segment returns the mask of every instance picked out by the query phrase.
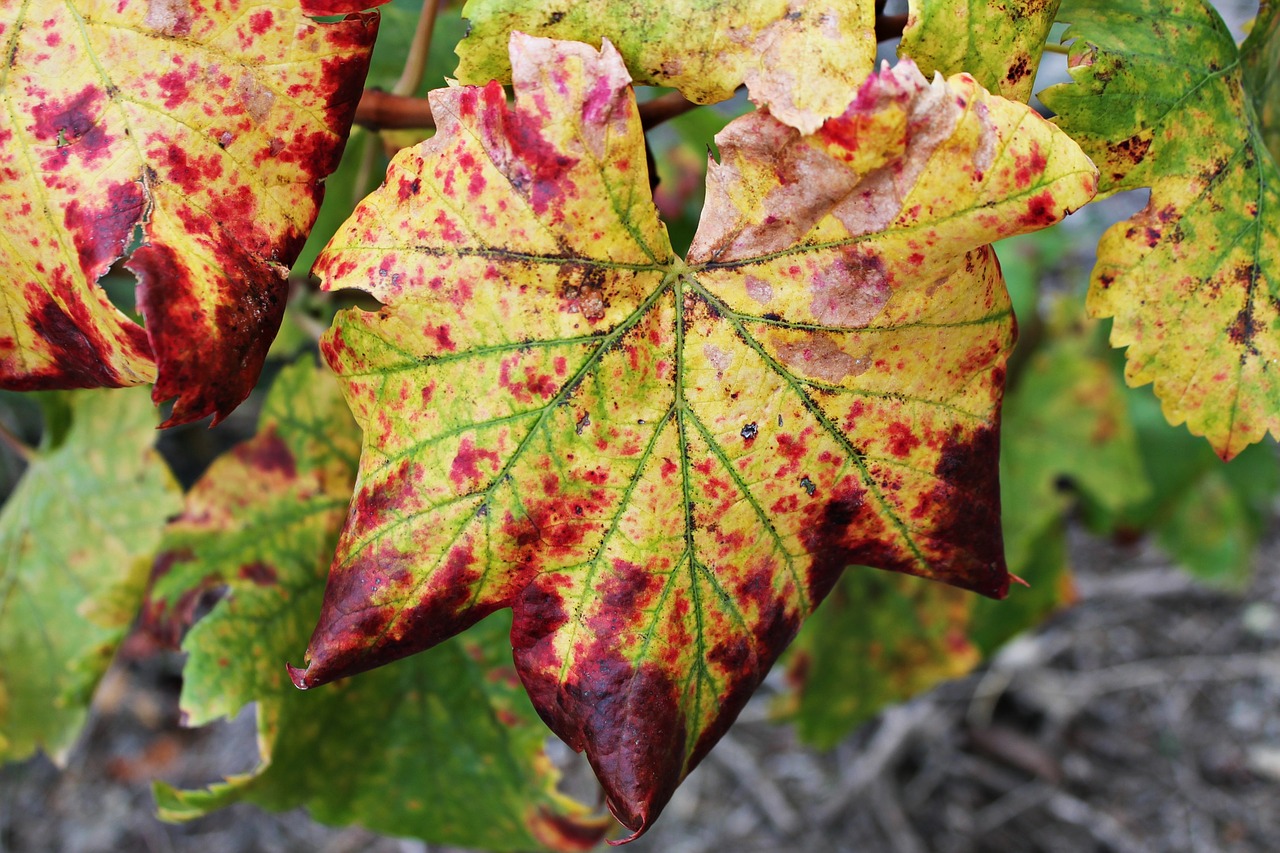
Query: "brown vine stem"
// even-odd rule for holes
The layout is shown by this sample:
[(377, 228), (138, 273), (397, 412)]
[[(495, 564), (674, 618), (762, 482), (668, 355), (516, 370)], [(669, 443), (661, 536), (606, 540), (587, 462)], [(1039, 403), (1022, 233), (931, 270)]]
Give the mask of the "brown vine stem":
[[(430, 129), (436, 127), (428, 100), (412, 95), (421, 83), (432, 34), (439, 7), (439, 0), (425, 0), (405, 69), (400, 79), (390, 91), (373, 88), (364, 90), (355, 113), (354, 124), (371, 131), (389, 130)], [(639, 105), (642, 124), (648, 130), (697, 106), (675, 91)], [(901, 36), (908, 20), (907, 15), (876, 15), (875, 26), (877, 41), (884, 41)]]
[(894, 39), (902, 36), (908, 19), (908, 15), (877, 15), (875, 22), (875, 33), (878, 42)]
[(424, 77), (434, 29), (440, 6), (439, 0), (424, 0), (406, 62), (400, 78), (392, 88), (392, 94), (406, 96), (414, 94), (421, 84)]
[[(401, 95), (376, 89), (367, 89), (363, 93), (355, 114), (355, 123), (369, 130), (398, 129), (429, 129), (435, 126), (428, 99)], [(647, 130), (698, 106), (675, 91), (638, 105), (642, 126)]]
[(356, 110), (354, 123), (371, 131), (387, 129), (429, 129), (435, 126), (429, 103), (426, 98), (398, 95), (379, 89), (365, 89)]
[(671, 119), (690, 111), (699, 105), (687, 99), (678, 92), (673, 91), (638, 105), (642, 127), (647, 131)]
[(30, 463), (35, 459), (36, 451), (8, 427), (4, 422), (0, 420), (0, 441), (25, 462)]

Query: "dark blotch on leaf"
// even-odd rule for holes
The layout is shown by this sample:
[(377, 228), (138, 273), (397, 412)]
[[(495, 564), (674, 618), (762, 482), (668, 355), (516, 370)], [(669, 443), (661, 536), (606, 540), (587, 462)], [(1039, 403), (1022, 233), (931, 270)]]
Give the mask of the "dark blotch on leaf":
[(536, 583), (526, 587), (513, 606), (514, 617), (511, 638), (518, 670), (537, 711), (550, 728), (576, 752), (591, 746), (591, 763), (605, 791), (607, 806), (619, 821), (638, 836), (646, 830), (671, 797), (682, 776), (687, 728), (680, 710), (679, 693), (669, 675), (653, 664), (637, 666), (624, 659), (613, 645), (617, 631), (575, 651), (575, 663), (561, 683), (554, 674), (560, 673), (560, 660), (553, 644), (554, 633), (569, 620), (559, 593), (549, 582), (545, 587)]
[(1000, 514), (998, 466), (999, 445), (998, 428), (982, 427), (966, 440), (951, 436), (943, 444), (939, 461), (935, 469), (938, 485), (922, 499), (917, 514), (933, 518), (931, 537), (947, 558), (934, 561), (932, 568), (940, 580), (996, 598), (1002, 598), (1007, 594), (1009, 579), (1005, 566)]
[(278, 574), (274, 568), (260, 561), (256, 561), (241, 566), (238, 572), (238, 577), (260, 586), (272, 585), (278, 582)]
[[(126, 266), (139, 276), (138, 302), (145, 319), (160, 371), (152, 394), (157, 403), (177, 397), (173, 412), (164, 427), (189, 422), (213, 413), (215, 424), (237, 407), (251, 393), (284, 315), (288, 285), (286, 279), (236, 243), (230, 234), (223, 233), (217, 242), (223, 269), (241, 276), (234, 284), (237, 291), (219, 299), (212, 318), (201, 311), (194, 291), (175, 287), (175, 283), (189, 281), (186, 262), (175, 250), (159, 242), (141, 246)], [(291, 259), (296, 255), (296, 247), (288, 247), (284, 254)]]

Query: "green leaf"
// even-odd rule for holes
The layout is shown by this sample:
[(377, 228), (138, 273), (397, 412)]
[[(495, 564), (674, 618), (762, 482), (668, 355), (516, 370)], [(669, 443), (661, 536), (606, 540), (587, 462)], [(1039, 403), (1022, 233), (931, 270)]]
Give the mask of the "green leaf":
[(887, 574), (862, 567), (851, 567), (802, 629), (788, 656), (787, 676), (795, 692), (783, 714), (794, 719), (802, 740), (822, 750), (834, 747), (853, 728), (891, 704), (911, 698), (942, 681), (964, 675), (981, 660), (979, 652), (969, 638), (974, 597), (957, 589), (908, 576)]
[(1124, 391), (1085, 329), (1079, 328), (1054, 338), (1034, 355), (1005, 406), (1002, 475), (1006, 552), (1012, 572), (1032, 559), (1033, 544), (1047, 529), (1061, 520), (1072, 496), (1060, 487), (1064, 479), (1094, 502), (1113, 512), (1145, 500), (1151, 494), (1134, 429), (1130, 421)]
[(872, 0), (643, 0), (621, 3), (612, 0), (468, 0), (462, 14), (471, 21), (470, 34), (457, 46), (459, 82), (482, 85), (493, 79), (507, 84), (513, 78), (507, 43), (512, 32), (599, 44), (607, 38), (620, 53), (631, 75), (638, 83), (672, 87), (699, 104), (727, 100), (744, 82), (753, 103), (768, 108), (777, 119), (806, 133), (816, 130), (824, 119), (843, 113), (852, 91), (873, 68), (876, 51)]
[(908, 61), (868, 79), (844, 115), (807, 137), (761, 111), (735, 120), (717, 137), (723, 161), (710, 167), (708, 202), (687, 261), (674, 257), (649, 194), (640, 121), (620, 58), (613, 49), (514, 35), (516, 104), (510, 107), (499, 84), (432, 92), (433, 112), (444, 118), (434, 139), (396, 157), (385, 186), (365, 201), (316, 264), (326, 288), (361, 287), (386, 305), (380, 312), (344, 311), (322, 345), (364, 432), (360, 477), (300, 686), (319, 684), (427, 648), (500, 608), (513, 607), (516, 664), (540, 714), (573, 749), (586, 750), (619, 820), (638, 833), (650, 824), (678, 783), (714, 744), (844, 566), (857, 562), (932, 577), (996, 596), (1005, 592), (996, 485), (996, 411), (1013, 324), (990, 241), (1048, 225), (1090, 197), (1095, 174), (1075, 145), (1024, 106), (987, 95), (966, 77), (928, 83)]
[(1044, 617), (1075, 599), (1068, 567), (1065, 536), (1067, 515), (1077, 500), (1114, 511), (1144, 501), (1151, 493), (1123, 388), (1099, 348), (1092, 328), (1059, 317), (1048, 324), (1046, 343), (1034, 352), (1005, 403), (1001, 465), (1003, 524), (1009, 570), (1025, 580), (1030, 589), (1019, 589), (999, 608), (980, 601), (974, 605), (972, 640), (987, 655), (1011, 637), (1039, 623)]
[(541, 749), (548, 733), (522, 695), (512, 698), (508, 674), (484, 662), (488, 645), (507, 649), (502, 624), (485, 623), (476, 635), (371, 674), (305, 694), (292, 688), (284, 663), (304, 643), (321, 603), (325, 571), (354, 483), (358, 449), (356, 431), (333, 378), (304, 361), (282, 371), (265, 404), (258, 435), (216, 461), (188, 495), (184, 513), (167, 529), (153, 598), (172, 607), (209, 586), (225, 586), (228, 594), (189, 633), (182, 647), (189, 653), (180, 705), (193, 725), (236, 713), (245, 703), (257, 701), (261, 765), (202, 792), (156, 787), (162, 817), (187, 820), (240, 800), (279, 811), (305, 804), (318, 820), (339, 824), (357, 823), (382, 832), (496, 850), (587, 849), (604, 833), (604, 824), (555, 790), (556, 777)]
[(160, 456), (152, 449), (157, 419), (145, 389), (112, 392), (77, 392), (69, 394), (70, 426), (59, 446), (38, 453), (0, 513), (0, 760), (21, 759), (42, 748), (60, 760), (80, 731), (91, 696), (141, 603), (148, 567), (166, 519), (181, 507), (180, 491)]
[(1045, 43), (1058, 9), (1059, 0), (1006, 0), (996, 3), (985, 0), (909, 0), (909, 15), (899, 48), (899, 55), (913, 59), (927, 76), (939, 71), (945, 75), (968, 72), (985, 88), (1008, 98), (1025, 102), (1029, 100)]
[(1158, 540), (1171, 557), (1202, 580), (1239, 589), (1249, 583), (1257, 556), (1257, 548), (1271, 516), (1265, 512), (1280, 489), (1280, 471), (1275, 463), (1273, 448), (1260, 447), (1258, 453), (1241, 454), (1229, 467), (1216, 463), (1198, 479), (1192, 491), (1184, 494), (1170, 506), (1168, 514), (1156, 528)]
[(1261, 0), (1258, 14), (1245, 41), (1240, 47), (1245, 87), (1252, 99), (1252, 105), (1261, 135), (1265, 140), (1274, 162), (1280, 162), (1280, 4), (1270, 0)]
[[(1111, 344), (1128, 348), (1127, 382), (1136, 386), (1152, 382), (1169, 421), (1205, 438), (1227, 460), (1269, 432), (1280, 437), (1280, 192), (1280, 170), (1268, 149), (1247, 86), (1265, 82), (1261, 71), (1248, 72), (1228, 30), (1206, 0), (1066, 0), (1059, 16), (1072, 22), (1064, 37), (1073, 39), (1069, 62), (1075, 83), (1049, 88), (1040, 98), (1057, 113), (1060, 124), (1100, 166), (1102, 192), (1151, 187), (1150, 204), (1141, 212), (1104, 233), (1087, 303), (1093, 316), (1114, 317)], [(1261, 34), (1248, 55), (1260, 58), (1265, 52)]]

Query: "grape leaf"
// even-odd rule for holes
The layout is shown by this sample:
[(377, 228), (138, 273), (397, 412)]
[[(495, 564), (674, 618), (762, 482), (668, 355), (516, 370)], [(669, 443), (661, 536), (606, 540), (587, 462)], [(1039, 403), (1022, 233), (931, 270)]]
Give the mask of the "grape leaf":
[(909, 0), (909, 12), (898, 55), (912, 58), (924, 74), (968, 72), (983, 86), (1008, 98), (1025, 102), (1029, 100), (1046, 39), (1058, 9), (1059, 0), (1006, 0), (997, 4), (985, 0)]
[(1072, 142), (1025, 107), (989, 96), (965, 76), (929, 84), (909, 61), (869, 77), (844, 114), (808, 137), (761, 112), (735, 119), (717, 138), (724, 160), (710, 169), (707, 206), (687, 261), (674, 257), (651, 200), (638, 115), (621, 59), (607, 40), (602, 48), (512, 34), (516, 104), (508, 107), (499, 83), (432, 92), (437, 136), (393, 159), (386, 184), (362, 203), (316, 264), (325, 288), (361, 287), (386, 304), (380, 312), (343, 311), (321, 345), (364, 432), (360, 478), (331, 572), (321, 619), (294, 683), (305, 688), (423, 650), (500, 608), (513, 608), (516, 667), (540, 714), (572, 748), (586, 750), (617, 818), (638, 834), (650, 824), (679, 781), (711, 748), (845, 564), (862, 563), (932, 577), (999, 597), (1006, 589), (996, 487), (997, 408), (1013, 322), (989, 241), (1050, 224), (1091, 196), (1096, 173)]
[(468, 0), (462, 12), (471, 22), (471, 32), (457, 47), (459, 62), (456, 76), (460, 82), (482, 85), (492, 79), (510, 83), (513, 69), (506, 50), (511, 32), (600, 44), (603, 37), (611, 41), (621, 54), (632, 77), (640, 83), (674, 87), (691, 100), (702, 104), (725, 100), (744, 82), (753, 103), (766, 108), (778, 119), (805, 132), (815, 131), (824, 119), (844, 112), (849, 94), (873, 68), (876, 52), (873, 3), (868, 0), (677, 0), (618, 3), (613, 0)]
[(143, 390), (114, 393), (81, 392), (71, 396), (71, 426), (58, 446), (47, 441), (0, 512), (0, 760), (22, 759), (40, 747), (60, 759), (78, 735), (90, 698), (141, 603), (149, 563), (166, 520), (181, 506), (180, 490), (159, 455), (152, 448), (156, 417)]
[(1100, 242), (1087, 305), (1094, 316), (1115, 317), (1111, 344), (1127, 348), (1126, 381), (1135, 386), (1153, 382), (1167, 420), (1207, 439), (1220, 456), (1228, 460), (1269, 432), (1280, 437), (1280, 265), (1280, 170), (1270, 154), (1250, 102), (1239, 51), (1217, 13), (1203, 0), (1066, 0), (1059, 16), (1070, 21), (1072, 83), (1050, 88), (1040, 98), (1059, 114), (1059, 122), (1100, 166), (1102, 192), (1151, 187), (1150, 202), (1142, 212), (1106, 231)]
[(313, 693), (301, 694), (290, 685), (282, 661), (305, 640), (320, 605), (326, 568), (354, 485), (359, 439), (335, 380), (304, 361), (281, 372), (265, 404), (259, 434), (216, 461), (188, 495), (184, 513), (167, 530), (152, 597), (172, 608), (213, 585), (225, 586), (229, 594), (192, 628), (182, 647), (189, 653), (180, 704), (190, 724), (233, 715), (248, 702), (257, 701), (261, 766), (202, 792), (156, 787), (162, 817), (187, 820), (240, 800), (281, 811), (305, 804), (317, 819), (336, 824), (358, 823), (383, 832), (498, 850), (588, 849), (602, 836), (606, 825), (555, 791), (556, 777), (542, 751), (547, 732), (522, 694), (513, 698), (504, 672), (484, 663), (485, 646), (507, 649), (502, 624), (485, 625), (485, 633), (441, 646), (427, 655)]
[[(305, 19), (295, 3), (230, 0), (208, 7), (185, 0), (122, 3), (0, 0), (0, 41), (8, 58), (0, 83), (0, 278), (0, 386), (13, 389), (124, 386), (155, 381), (154, 400), (177, 399), (168, 425), (229, 413), (252, 389), (284, 309), (287, 271), (315, 216), (323, 177), (336, 167), (360, 91), (378, 21), (372, 12), (324, 26)], [(113, 306), (96, 282), (135, 243), (126, 266), (139, 276), (138, 303), (146, 329)]]
[(1280, 474), (1275, 463), (1274, 449), (1263, 447), (1257, 453), (1241, 452), (1241, 464), (1225, 467), (1216, 459), (1197, 481), (1193, 491), (1185, 493), (1171, 503), (1155, 528), (1157, 541), (1174, 560), (1201, 580), (1242, 591), (1251, 579), (1258, 559), (1258, 544), (1268, 529), (1275, 498), (1280, 491)]

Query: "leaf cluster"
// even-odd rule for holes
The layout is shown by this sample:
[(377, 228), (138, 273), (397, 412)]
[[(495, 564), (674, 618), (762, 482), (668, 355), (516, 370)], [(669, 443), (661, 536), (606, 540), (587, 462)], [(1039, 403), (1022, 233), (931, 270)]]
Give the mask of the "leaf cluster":
[[(1207, 582), (1241, 584), (1280, 482), (1272, 437), (1280, 436), (1280, 6), (1267, 0), (1240, 46), (1207, 0), (911, 0), (905, 19), (868, 0), (593, 0), (352, 3), (348, 0), (104, 3), (0, 0), (0, 212), (0, 450), (12, 490), (0, 518), (0, 759), (65, 753), (129, 624), (186, 651), (181, 708), (195, 726), (257, 704), (259, 766), (198, 791), (155, 787), (161, 817), (186, 821), (238, 800), (438, 842), (500, 850), (589, 849), (615, 828), (599, 806), (566, 796), (544, 746), (551, 733), (589, 758), (609, 812), (637, 838), (730, 725), (777, 661), (788, 678), (773, 707), (810, 741), (828, 746), (883, 707), (964, 672), (1074, 597), (1065, 538), (1070, 519), (1122, 541), (1148, 535)], [(184, 490), (155, 446), (153, 403), (164, 405), (170, 457), (209, 443), (185, 425), (209, 417), (246, 437), (183, 467)], [(1104, 212), (1052, 227), (1096, 197), (1147, 189), (1146, 207), (1098, 235)], [(1029, 105), (1044, 51), (1065, 54), (1070, 77)], [(877, 64), (877, 38), (901, 35), (897, 64)]]

